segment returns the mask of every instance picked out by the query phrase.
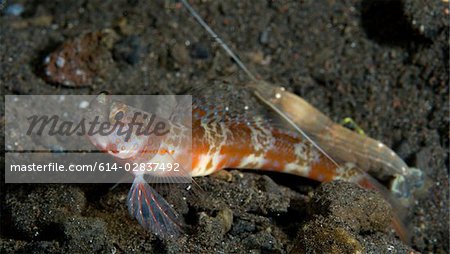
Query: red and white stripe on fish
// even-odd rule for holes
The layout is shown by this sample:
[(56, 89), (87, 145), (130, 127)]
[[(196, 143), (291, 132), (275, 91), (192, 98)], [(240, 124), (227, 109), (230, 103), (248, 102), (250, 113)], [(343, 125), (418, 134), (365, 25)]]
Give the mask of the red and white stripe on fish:
[(338, 179), (351, 180), (360, 173), (351, 170), (351, 164), (339, 167), (318, 150), (298, 133), (285, 130), (271, 126), (264, 121), (258, 121), (253, 119), (234, 121), (230, 119), (223, 121), (211, 121), (202, 119), (209, 115), (194, 105), (192, 136), (193, 134), (192, 176), (204, 176), (224, 168), (239, 168), (267, 170), (293, 174), (324, 182)]

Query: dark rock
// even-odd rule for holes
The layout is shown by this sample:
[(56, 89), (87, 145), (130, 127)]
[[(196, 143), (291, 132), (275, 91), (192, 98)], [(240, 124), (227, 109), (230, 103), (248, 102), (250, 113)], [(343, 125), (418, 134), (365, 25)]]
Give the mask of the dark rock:
[(209, 58), (210, 54), (209, 50), (203, 45), (198, 43), (197, 43), (193, 45), (190, 51), (190, 56), (195, 59), (197, 59), (204, 60)]
[(265, 30), (261, 32), (259, 38), (259, 42), (263, 45), (265, 45), (269, 43), (269, 39), (270, 31), (269, 29), (265, 29)]
[(35, 241), (37, 242), (32, 242), (28, 243), (17, 251), (17, 253), (37, 253), (35, 254), (43, 253), (41, 254), (48, 253), (61, 253), (62, 249), (61, 251), (60, 245), (58, 241), (51, 241), (53, 242), (47, 241)]
[(121, 40), (115, 44), (113, 52), (113, 57), (119, 61), (124, 61), (132, 65), (136, 65), (139, 61), (144, 50), (140, 44), (140, 40), (138, 36), (134, 35), (125, 38), (125, 39)]
[(299, 232), (299, 236), (297, 244), (290, 253), (363, 253), (363, 248), (354, 232), (348, 231), (345, 227), (337, 225), (334, 223), (333, 219), (316, 216), (315, 219), (305, 224)]
[(175, 62), (181, 65), (183, 65), (189, 62), (189, 54), (185, 45), (181, 44), (177, 43), (179, 44), (175, 44), (171, 49), (171, 55)]
[(99, 219), (94, 218), (74, 217), (70, 217), (64, 222), (63, 227), (63, 231), (65, 242), (63, 248), (65, 252), (70, 253), (93, 253), (98, 252), (107, 253), (111, 253), (114, 248), (107, 233), (105, 222)]
[(256, 226), (254, 221), (245, 220), (241, 219), (237, 219), (233, 224), (233, 225), (232, 229), (230, 233), (234, 235), (237, 235), (243, 233), (250, 233), (255, 231), (256, 230)]
[(406, 250), (411, 253), (412, 249), (391, 235), (386, 234), (387, 229), (390, 227), (393, 214), (389, 204), (378, 194), (372, 191), (363, 189), (352, 183), (337, 181), (323, 184), (322, 184), (316, 192), (311, 200), (311, 205), (312, 219), (306, 222), (299, 232), (295, 246), (291, 253), (390, 253), (390, 249), (395, 250)]
[(247, 247), (245, 248), (260, 250), (269, 251), (272, 253), (282, 253), (281, 246), (276, 238), (271, 234), (270, 229), (266, 230), (265, 230), (258, 232), (259, 233), (249, 235), (248, 237), (242, 240), (242, 244)]
[(222, 201), (230, 207), (234, 214), (248, 211), (260, 214), (273, 214), (286, 213), (290, 203), (290, 199), (292, 195), (289, 189), (279, 186), (275, 183), (269, 177), (250, 173), (244, 174), (238, 171), (231, 171), (234, 180), (231, 184), (226, 181), (213, 178), (210, 184), (216, 194), (217, 195), (221, 196)]
[(68, 216), (79, 215), (84, 209), (86, 201), (83, 193), (77, 188), (64, 185), (46, 185), (35, 189), (31, 192), (23, 191), (14, 195), (7, 195), (6, 200), (6, 207), (11, 215), (11, 221), (14, 227), (23, 238), (28, 239), (60, 239), (57, 231), (51, 228), (59, 224)]
[(443, 29), (448, 29), (449, 7), (448, 2), (442, 1), (426, 1), (404, 0), (403, 3), (404, 7), (404, 11), (407, 16), (412, 27), (420, 33), (429, 38), (432, 38), (438, 35), (439, 31)]
[(347, 226), (356, 232), (364, 232), (385, 231), (389, 228), (393, 214), (391, 207), (379, 194), (362, 188), (352, 183), (337, 181), (322, 184), (316, 192), (311, 200), (311, 209), (313, 214), (319, 214), (326, 217), (333, 218), (334, 220)]
[(117, 36), (112, 30), (106, 29), (101, 31), (86, 33), (74, 39), (70, 39), (66, 41), (58, 48), (47, 56), (44, 60), (44, 79), (49, 82), (71, 87), (75, 87), (90, 86), (96, 77), (107, 75), (108, 70), (112, 68), (112, 58), (110, 50)]

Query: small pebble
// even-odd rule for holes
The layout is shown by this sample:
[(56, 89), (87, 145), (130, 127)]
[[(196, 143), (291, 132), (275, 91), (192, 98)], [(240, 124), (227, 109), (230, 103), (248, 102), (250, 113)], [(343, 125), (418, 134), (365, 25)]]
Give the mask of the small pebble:
[(45, 81), (54, 84), (60, 84), (71, 87), (76, 87), (91, 86), (93, 82), (107, 75), (114, 69), (113, 61), (110, 50), (118, 36), (111, 29), (105, 29), (100, 31), (83, 34), (73, 39), (69, 39), (64, 42), (46, 57), (43, 62), (44, 66), (43, 72)]
[(185, 64), (189, 62), (189, 54), (187, 50), (185, 45), (179, 44), (175, 44), (171, 49), (171, 54), (174, 60), (179, 64)]
[(231, 209), (227, 208), (224, 209), (219, 211), (217, 215), (217, 217), (222, 223), (223, 229), (223, 233), (224, 233), (228, 232), (231, 228), (233, 223), (233, 213)]
[(140, 44), (140, 38), (135, 35), (131, 35), (133, 36), (129, 36), (122, 40), (117, 43), (114, 47), (114, 56), (117, 60), (121, 60), (126, 62), (129, 64), (134, 65), (138, 63), (141, 57), (142, 52), (143, 54), (143, 49)]
[(269, 40), (269, 30), (267, 29), (260, 33), (259, 40), (259, 42), (263, 45), (264, 45), (268, 44)]
[(56, 61), (56, 65), (59, 69), (60, 68), (64, 67), (65, 61), (66, 60), (62, 57), (57, 57)]
[(79, 105), (79, 108), (83, 109), (88, 107), (89, 106), (89, 102), (85, 101), (81, 101)]
[(200, 44), (194, 44), (192, 48), (191, 47), (190, 55), (192, 58), (204, 60), (208, 58), (209, 58), (209, 52), (207, 48), (204, 45)]

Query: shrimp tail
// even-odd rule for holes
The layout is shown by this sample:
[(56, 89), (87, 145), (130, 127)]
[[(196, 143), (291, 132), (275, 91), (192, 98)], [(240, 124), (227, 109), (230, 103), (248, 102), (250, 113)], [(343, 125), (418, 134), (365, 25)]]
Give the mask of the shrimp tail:
[(178, 237), (182, 231), (182, 223), (176, 211), (169, 205), (165, 199), (156, 192), (145, 180), (142, 175), (140, 175), (135, 177), (133, 184), (129, 192), (127, 199), (128, 210), (131, 216), (137, 219), (140, 224), (146, 229), (159, 236), (165, 239)]

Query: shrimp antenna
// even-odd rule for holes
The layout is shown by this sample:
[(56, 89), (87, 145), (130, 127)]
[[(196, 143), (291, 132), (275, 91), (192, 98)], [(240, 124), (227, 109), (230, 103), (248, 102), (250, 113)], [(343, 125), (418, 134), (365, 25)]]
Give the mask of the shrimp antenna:
[(188, 11), (196, 20), (212, 37), (227, 53), (236, 63), (250, 78), (253, 81), (257, 81), (256, 77), (249, 71), (239, 58), (228, 46), (212, 29), (200, 16), (193, 8), (188, 2), (187, 0), (180, 0), (185, 7)]
[[(235, 62), (249, 77), (253, 82), (258, 82), (258, 80), (247, 68), (242, 62), (239, 58), (228, 46), (212, 29), (203, 19), (193, 8), (188, 2), (187, 0), (180, 0), (185, 7), (188, 11), (196, 20), (213, 38), (227, 53)], [(312, 139), (291, 119), (278, 108), (258, 93), (258, 91), (255, 91), (256, 96), (260, 99), (278, 114), (286, 121), (296, 130), (299, 132), (321, 152), (333, 163), (339, 168), (339, 164), (330, 156)]]
[[(310, 142), (316, 148), (321, 152), (334, 164), (338, 167), (340, 167), (339, 163), (331, 156), (300, 127), (301, 121), (293, 119), (288, 107), (278, 104), (272, 103), (270, 92), (279, 91), (279, 98), (289, 96), (289, 98), (285, 99), (289, 106), (298, 105), (313, 114), (324, 119), (324, 115), (300, 97), (284, 90), (284, 88), (280, 87), (276, 90), (267, 83), (256, 78), (245, 66), (238, 57), (199, 15), (188, 2), (187, 0), (180, 0), (188, 11), (196, 20), (213, 38), (227, 53), (235, 62), (248, 76), (252, 81), (258, 84), (258, 86), (254, 85), (251, 86), (254, 90), (255, 95), (263, 102), (267, 105), (292, 127)], [(410, 240), (406, 230), (399, 217), (396, 215), (393, 220), (394, 227), (403, 241), (407, 242)], [(383, 186), (379, 185), (374, 179), (372, 182), (372, 187), (380, 192), (391, 205), (395, 209), (398, 205), (395, 201), (391, 199), (390, 195), (384, 191)], [(357, 167), (358, 172), (364, 175), (367, 174), (358, 167)]]

